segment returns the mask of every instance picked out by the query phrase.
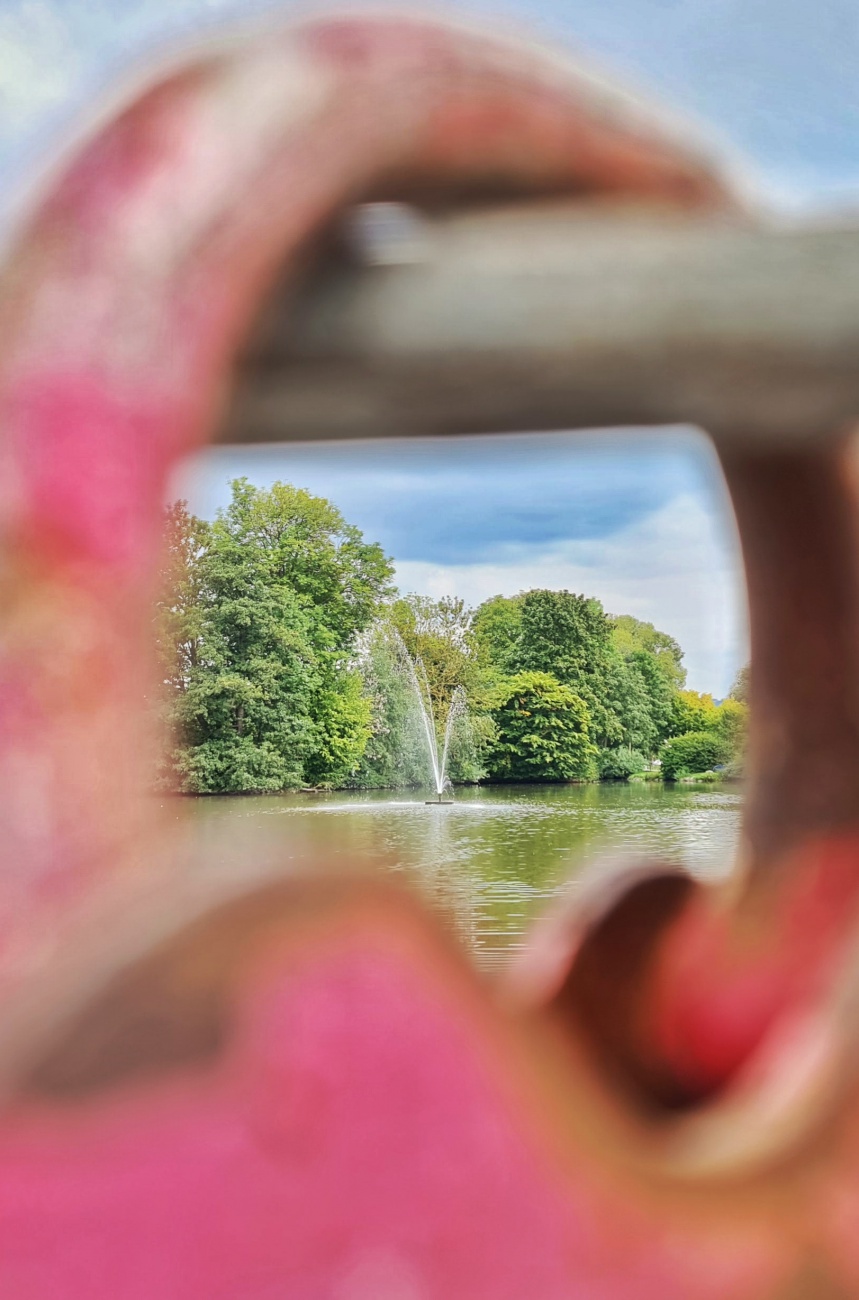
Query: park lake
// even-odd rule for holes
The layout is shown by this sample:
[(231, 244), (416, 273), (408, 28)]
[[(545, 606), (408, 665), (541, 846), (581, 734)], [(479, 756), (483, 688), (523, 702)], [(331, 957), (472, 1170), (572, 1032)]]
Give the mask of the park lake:
[(715, 879), (729, 870), (738, 835), (741, 800), (739, 786), (633, 783), (480, 786), (456, 789), (453, 804), (432, 807), (423, 801), (430, 791), (376, 792), (361, 791), (246, 797), (211, 797), (192, 801), (203, 832), (208, 861), (216, 863), (228, 844), (266, 844), (286, 871), (315, 871), (319, 866), (347, 870), (368, 863), (409, 883), (440, 913), (483, 970), (499, 967), (521, 945), (529, 921), (586, 871), (621, 853), (684, 865), (703, 878)]
[(482, 969), (499, 968), (522, 945), (529, 923), (567, 888), (618, 855), (684, 865), (710, 879), (730, 869), (738, 833), (741, 787), (721, 780), (742, 775), (748, 708), (745, 669), (722, 701), (687, 687), (683, 648), (675, 637), (630, 613), (609, 612), (597, 597), (555, 587), (532, 587), (515, 595), (491, 595), (472, 608), (462, 596), (403, 593), (395, 584), (395, 561), (329, 500), (279, 479), (263, 489), (242, 476), (229, 483), (230, 501), (207, 522), (178, 500), (165, 510), (165, 561), (155, 627), (165, 693), (159, 716), (173, 727), (156, 776), (159, 790), (192, 797), (181, 801), (202, 838), (199, 864), (238, 872), (247, 883), (259, 865), (309, 876), (365, 868), (394, 877), (414, 888), (447, 922)]

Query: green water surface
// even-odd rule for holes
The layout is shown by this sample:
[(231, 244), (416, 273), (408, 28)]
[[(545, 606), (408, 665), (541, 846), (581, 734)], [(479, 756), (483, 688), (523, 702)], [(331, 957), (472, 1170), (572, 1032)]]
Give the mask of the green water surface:
[(348, 869), (362, 863), (407, 879), (452, 925), (482, 968), (498, 966), (520, 945), (529, 922), (587, 868), (600, 870), (600, 862), (620, 853), (685, 863), (697, 874), (710, 878), (728, 871), (737, 839), (741, 796), (736, 787), (647, 784), (482, 787), (457, 790), (452, 805), (426, 806), (422, 792), (342, 792), (243, 798), (196, 799), (194, 812), (204, 824), (209, 854), (217, 854), (227, 824), (253, 842), (254, 834), (275, 845), (286, 869), (313, 870), (319, 865)]

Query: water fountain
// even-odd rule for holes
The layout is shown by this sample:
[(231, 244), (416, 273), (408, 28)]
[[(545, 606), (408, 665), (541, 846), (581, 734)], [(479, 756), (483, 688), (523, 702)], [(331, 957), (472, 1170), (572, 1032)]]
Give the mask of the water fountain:
[(453, 788), (447, 773), (450, 744), (457, 721), (467, 715), (467, 702), (464, 687), (458, 686), (454, 689), (448, 705), (439, 743), (439, 725), (437, 721), (428, 679), (424, 665), (421, 659), (410, 654), (399, 634), (393, 631), (391, 634), (398, 658), (412, 689), (420, 717), (421, 733), (425, 740), (437, 798), (424, 801), (428, 804), (450, 804), (454, 800), (443, 798), (445, 791)]

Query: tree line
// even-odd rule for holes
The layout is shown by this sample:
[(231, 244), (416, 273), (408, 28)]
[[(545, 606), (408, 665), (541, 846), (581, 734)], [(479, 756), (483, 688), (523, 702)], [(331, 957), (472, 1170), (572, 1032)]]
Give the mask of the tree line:
[(389, 787), (424, 784), (426, 768), (411, 682), (402, 670), (404, 653), (422, 664), (436, 717), (442, 720), (457, 688), (464, 687), (470, 708), (452, 735), (450, 774), (455, 782), (624, 780), (657, 769), (668, 781), (718, 768), (732, 775), (741, 770), (747, 711), (742, 681), (723, 703), (686, 689), (682, 650), (672, 637), (628, 615), (610, 616), (597, 599), (564, 591), (537, 589), (511, 597), (496, 596), (471, 611), (460, 599), (399, 595), (393, 584), (393, 563), (328, 501), (280, 482), (264, 491), (239, 478), (232, 483), (230, 504), (210, 523), (197, 518), (179, 501), (165, 511), (165, 560), (154, 628), (164, 686), (159, 704), (172, 739), (161, 760), (160, 786), (190, 793), (272, 792), (305, 787)]

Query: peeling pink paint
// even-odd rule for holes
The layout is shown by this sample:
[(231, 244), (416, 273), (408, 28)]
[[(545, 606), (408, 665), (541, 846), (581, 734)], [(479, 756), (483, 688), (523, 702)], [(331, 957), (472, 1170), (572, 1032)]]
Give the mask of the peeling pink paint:
[(215, 1069), (48, 1110), (33, 1106), (9, 1113), (0, 1128), (0, 1285), (6, 1293), (36, 1298), (100, 1294), (137, 1297), (340, 1297), (363, 1279), (390, 1277), (391, 1297), (517, 1299), (531, 1293), (548, 1300), (690, 1297), (709, 1300), (756, 1296), (782, 1269), (773, 1244), (755, 1232), (708, 1224), (666, 1229), (655, 1215), (624, 1205), (620, 1189), (554, 1173), (508, 1083), (499, 1084), (497, 1052), (479, 1016), (461, 1008), (426, 965), (365, 937), (322, 946), (287, 969), (272, 959), (247, 987), (229, 1054)]

